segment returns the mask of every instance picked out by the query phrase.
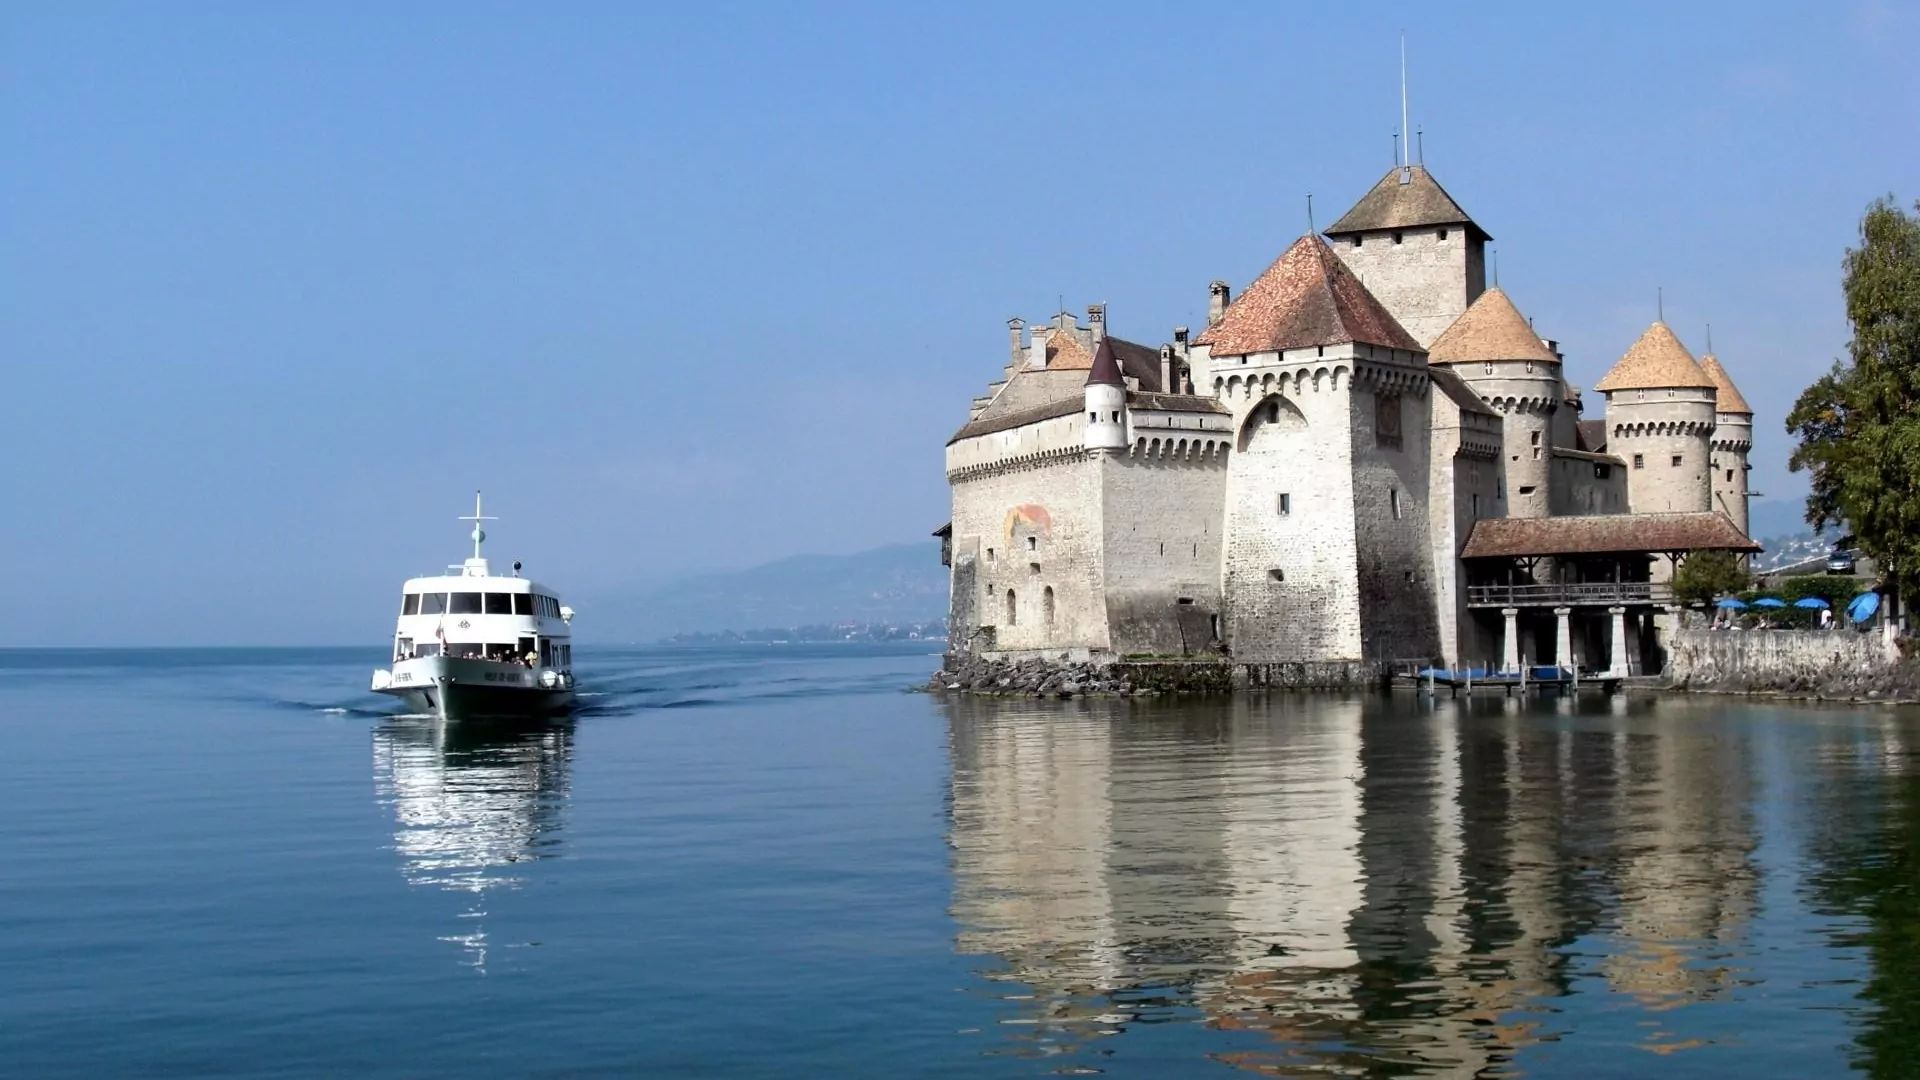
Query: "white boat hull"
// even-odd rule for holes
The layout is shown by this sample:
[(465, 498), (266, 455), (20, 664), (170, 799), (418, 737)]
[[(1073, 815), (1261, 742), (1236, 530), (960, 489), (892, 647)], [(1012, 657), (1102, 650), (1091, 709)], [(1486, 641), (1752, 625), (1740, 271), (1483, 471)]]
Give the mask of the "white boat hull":
[(551, 669), (530, 669), (518, 665), (475, 659), (434, 656), (396, 662), (390, 671), (376, 672), (372, 690), (401, 699), (411, 711), (445, 720), (542, 717), (564, 714), (572, 710), (574, 694), (571, 676)]

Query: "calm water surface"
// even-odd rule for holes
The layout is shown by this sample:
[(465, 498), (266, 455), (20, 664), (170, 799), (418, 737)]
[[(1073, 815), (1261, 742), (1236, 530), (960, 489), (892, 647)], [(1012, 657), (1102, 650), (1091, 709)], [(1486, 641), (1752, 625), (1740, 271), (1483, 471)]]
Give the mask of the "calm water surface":
[(0, 652), (0, 1059), (7, 1075), (1043, 1075), (1642, 1076), (1920, 1075), (1920, 725), (1914, 713), (1759, 706), (1710, 699), (1516, 702), (1278, 696), (1203, 703), (945, 701), (902, 691), (935, 665), (924, 649), (582, 650), (588, 708), (560, 726), (443, 728), (360, 693), (377, 650)]

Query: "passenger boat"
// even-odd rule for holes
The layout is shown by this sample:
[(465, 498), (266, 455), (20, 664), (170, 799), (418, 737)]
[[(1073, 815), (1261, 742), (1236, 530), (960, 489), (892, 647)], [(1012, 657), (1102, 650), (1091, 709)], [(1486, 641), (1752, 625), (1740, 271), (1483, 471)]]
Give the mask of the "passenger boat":
[(494, 576), (481, 550), (486, 537), (481, 497), (476, 491), (474, 515), (458, 519), (472, 522), (473, 556), (447, 569), (458, 573), (406, 580), (392, 646), (392, 667), (373, 671), (371, 690), (403, 699), (411, 710), (449, 720), (484, 717), (539, 717), (569, 712), (574, 699), (570, 628), (574, 613), (551, 590), (521, 575), (521, 563), (515, 562), (511, 576)]

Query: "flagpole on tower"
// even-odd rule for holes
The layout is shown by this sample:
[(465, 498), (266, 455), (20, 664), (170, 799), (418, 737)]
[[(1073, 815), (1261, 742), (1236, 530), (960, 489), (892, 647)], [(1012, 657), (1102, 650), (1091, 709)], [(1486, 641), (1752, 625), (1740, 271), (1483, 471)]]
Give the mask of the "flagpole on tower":
[[(1409, 126), (1408, 119), (1409, 114), (1408, 109), (1406, 62), (1406, 35), (1403, 27), (1400, 37), (1400, 70), (1402, 117), (1401, 132), (1404, 136)], [(1402, 169), (1410, 173), (1411, 156), (1409, 152)]]

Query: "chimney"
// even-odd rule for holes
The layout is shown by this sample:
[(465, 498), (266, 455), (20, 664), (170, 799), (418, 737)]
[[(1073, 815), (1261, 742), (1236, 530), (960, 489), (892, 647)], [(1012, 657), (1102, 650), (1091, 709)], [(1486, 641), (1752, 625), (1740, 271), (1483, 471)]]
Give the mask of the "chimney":
[(1008, 320), (1008, 325), (1010, 337), (1010, 354), (1013, 364), (1017, 366), (1025, 357), (1025, 350), (1022, 339), (1025, 325), (1024, 320), (1018, 317)]
[(1230, 301), (1230, 287), (1225, 281), (1215, 280), (1209, 285), (1210, 297), (1208, 323), (1210, 327), (1219, 324)]
[(1087, 312), (1093, 337), (1096, 343), (1106, 337), (1106, 305), (1102, 303), (1088, 305)]

